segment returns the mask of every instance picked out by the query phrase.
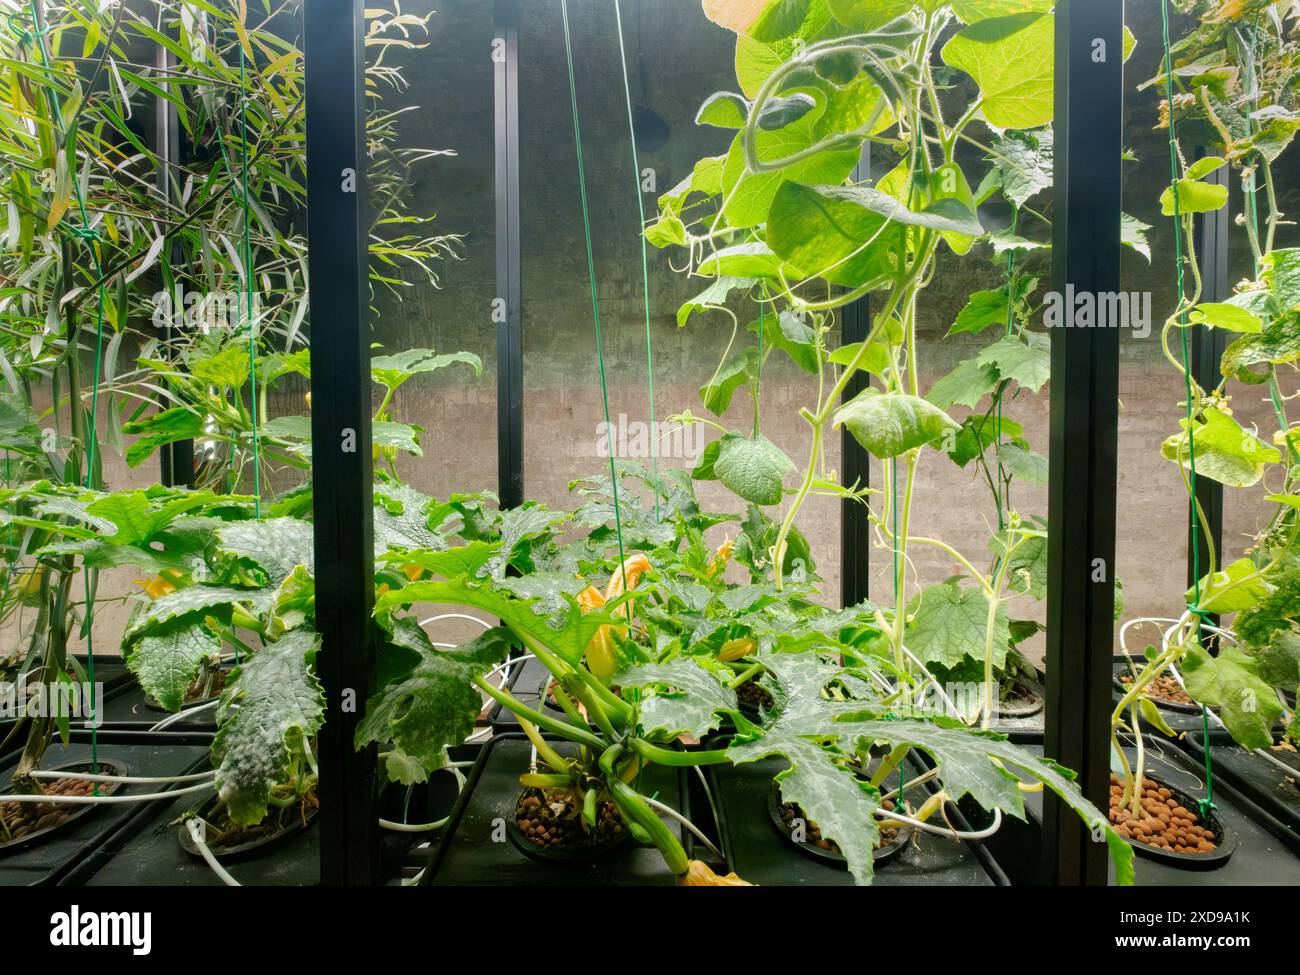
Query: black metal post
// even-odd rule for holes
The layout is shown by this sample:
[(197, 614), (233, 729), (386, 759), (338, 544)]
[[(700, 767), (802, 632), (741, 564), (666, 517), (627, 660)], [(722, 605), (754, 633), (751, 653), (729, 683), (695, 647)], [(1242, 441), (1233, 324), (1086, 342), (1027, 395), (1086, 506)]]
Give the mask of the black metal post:
[[(1108, 799), (1115, 553), (1119, 348), (1119, 328), (1060, 328), (1051, 331), (1050, 444), (1047, 682), (1045, 754), (1077, 772), (1083, 793), (1104, 812)], [(1120, 210), (1123, 119), (1123, 0), (1062, 0), (1055, 13), (1055, 158), (1052, 284), (1058, 296), (1119, 291), (1120, 282)], [(1092, 829), (1053, 796), (1044, 797), (1043, 881), (1050, 885), (1105, 885), (1108, 867), (1106, 847)]]
[[(1229, 207), (1197, 215), (1195, 228), (1197, 257), (1202, 281), (1202, 301), (1221, 302), (1231, 296), (1228, 274), (1228, 232), (1230, 220)], [(1221, 381), (1220, 362), (1228, 338), (1221, 329), (1194, 327), (1191, 331), (1191, 366), (1193, 379), (1202, 389), (1213, 390)], [(1216, 552), (1222, 552), (1224, 503), (1223, 485), (1212, 478), (1198, 478), (1196, 497), (1208, 523), (1208, 533), (1203, 525), (1199, 538), (1199, 553), (1197, 563), (1202, 574), (1208, 571), (1211, 541)], [(1229, 167), (1223, 167), (1204, 178), (1205, 182), (1229, 186)], [(1196, 570), (1189, 545), (1188, 574), (1189, 587), (1195, 580)], [(1218, 624), (1218, 617), (1206, 617), (1212, 626)], [(1204, 150), (1197, 149), (1197, 157), (1205, 155)], [(1194, 508), (1189, 515), (1195, 517)]]
[[(841, 501), (841, 604), (845, 607), (856, 605), (867, 599), (869, 594), (870, 526), (867, 506), (850, 498)], [(841, 432), (841, 463), (843, 484), (866, 488), (870, 482), (870, 456), (844, 426)], [(864, 296), (843, 308), (841, 333), (842, 344), (846, 345), (865, 341), (870, 331), (870, 311), (869, 298)], [(869, 384), (869, 374), (859, 371), (850, 380), (843, 393), (843, 400), (847, 402), (863, 392)], [(863, 144), (861, 157), (852, 177), (856, 183), (870, 177), (870, 142)]]
[(519, 167), (518, 62), (519, 0), (494, 0), (494, 39), (493, 43), (495, 127), (496, 296), (491, 313), (497, 329), (498, 430), (498, 492), (503, 509), (521, 506), (524, 498), (523, 419), (523, 373)]
[(365, 167), (364, 0), (314, 0), (304, 15), (306, 93), (308, 238), (312, 387), (318, 391), (312, 410), (316, 624), (322, 642), (316, 664), (328, 706), (319, 742), (322, 885), (369, 885), (377, 881), (379, 854), (376, 821), (374, 750), (355, 751), (352, 741), (369, 688), (374, 653), (371, 616), (374, 597), (371, 429), (372, 404), (369, 354), (366, 192)]
[[(165, 98), (155, 97), (155, 154), (158, 160), (156, 184), (163, 203), (169, 206), (177, 197), (177, 183), (172, 169), (182, 162), (178, 114), (174, 106)], [(195, 477), (194, 462), (194, 442), (189, 439), (163, 445), (159, 450), (161, 483), (167, 486), (193, 486)], [(174, 294), (164, 300), (162, 307), (168, 308), (167, 323), (160, 328), (163, 356), (173, 358), (177, 332), (175, 325), (177, 316), (183, 316), (184, 303)], [(154, 61), (161, 72), (173, 70), (176, 64), (175, 56), (166, 46), (158, 44)], [(181, 262), (181, 248), (176, 242), (165, 244), (170, 268), (177, 269)], [(160, 24), (162, 31), (167, 29), (166, 24)]]

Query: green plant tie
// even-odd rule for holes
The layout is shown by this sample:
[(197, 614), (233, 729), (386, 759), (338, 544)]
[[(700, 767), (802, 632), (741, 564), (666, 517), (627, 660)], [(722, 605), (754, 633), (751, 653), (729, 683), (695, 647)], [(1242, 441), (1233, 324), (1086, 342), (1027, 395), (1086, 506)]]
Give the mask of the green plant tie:
[(585, 183), (585, 176), (567, 0), (561, 0), (562, 17), (576, 156), (588, 275), (592, 302), (596, 349), (607, 439), (609, 446), (609, 463), (619, 560), (619, 573), (623, 574), (625, 562), (613, 429), (611, 425), (606, 366), (604, 359), (588, 202)]
[[(1196, 618), (1196, 635), (1198, 647), (1202, 644), (1202, 625), (1204, 613), (1200, 607), (1199, 511), (1197, 507), (1197, 477), (1194, 436), (1195, 398), (1191, 373), (1187, 319), (1184, 307), (1185, 299), (1184, 266), (1181, 216), (1177, 183), (1179, 178), (1172, 60), (1169, 37), (1168, 0), (1161, 0), (1162, 38), (1166, 94), (1169, 117), (1168, 136), (1175, 229), (1175, 284), (1180, 330), (1182, 361), (1185, 386), (1190, 498), (1190, 540), (1193, 574), (1193, 599), (1187, 606)], [(1206, 817), (1215, 807), (1213, 800), (1213, 774), (1207, 707), (1201, 704), (1201, 715), (1205, 745), (1206, 797), (1197, 800), (1201, 817)], [(1135, 728), (1135, 733), (1141, 734), (1140, 728)]]
[(641, 188), (641, 176), (636, 145), (636, 139), (619, 0), (615, 0), (615, 11), (629, 131), (629, 135), (634, 175), (634, 183), (640, 219), (639, 240), (641, 250), (648, 389), (650, 416), (650, 452), (654, 493), (654, 507), (656, 522), (660, 522), (660, 484), (658, 470), (659, 440), (656, 421), (649, 295), (648, 251), (645, 235), (646, 218), (643, 195)]
[[(73, 176), (72, 183), (81, 222), (80, 226), (69, 226), (65, 229), (72, 237), (86, 242), (89, 246), (99, 282), (97, 289), (96, 349), (93, 371), (93, 383), (86, 444), (87, 462), (83, 486), (89, 490), (95, 483), (94, 471), (97, 460), (97, 414), (103, 346), (105, 303), (104, 269), (98, 244), (101, 240), (97, 231), (91, 227), (79, 180)], [(93, 629), (95, 589), (95, 575), (83, 561), (83, 578), (85, 594), (85, 615), (82, 630), (87, 645), (87, 681), (91, 689), (89, 705), (92, 770), (98, 772), (97, 734)], [(51, 30), (42, 20), (35, 0), (28, 0), (34, 30), (22, 32), (25, 38), (33, 39), (46, 73), (53, 71), (46, 39)], [(45, 85), (54, 126), (58, 129), (60, 147), (66, 145), (68, 134), (63, 124), (61, 108), (57, 92), (49, 85)], [(69, 351), (71, 355), (78, 355), (76, 346)], [(12, 30), (14, 22), (10, 14), (9, 22)], [(81, 409), (79, 401), (72, 409)], [(97, 796), (100, 790), (97, 784), (94, 791)]]

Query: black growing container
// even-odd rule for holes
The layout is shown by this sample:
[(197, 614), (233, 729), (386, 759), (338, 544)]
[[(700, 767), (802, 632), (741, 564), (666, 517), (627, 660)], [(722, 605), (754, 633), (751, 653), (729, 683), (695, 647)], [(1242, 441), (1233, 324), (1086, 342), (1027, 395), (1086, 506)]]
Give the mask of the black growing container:
[[(199, 811), (213, 802), (214, 790), (207, 790), (158, 804), (148, 815), (122, 825), (67, 876), (65, 885), (103, 886), (140, 885), (223, 886), (222, 882), (199, 854), (186, 849), (177, 820), (188, 811)], [(268, 841), (236, 854), (219, 856), (220, 862), (242, 886), (307, 886), (319, 883), (320, 833), (314, 818), (304, 828), (287, 830)], [(379, 816), (398, 822), (430, 822), (449, 815), (457, 795), (452, 776), (437, 772), (428, 783), (408, 788), (391, 783), (382, 788), (379, 799)], [(382, 871), (386, 882), (395, 884), (427, 862), (427, 843), (436, 833), (396, 833), (381, 831)], [(464, 746), (452, 750), (453, 761), (474, 758), (478, 749)], [(211, 767), (207, 750), (188, 770), (195, 772)], [(424, 844), (425, 852), (416, 852)]]
[[(1282, 838), (1295, 853), (1300, 854), (1300, 756), (1291, 755), (1295, 771), (1289, 774), (1272, 761), (1236, 744), (1225, 731), (1210, 734), (1210, 756), (1217, 789), (1219, 783), (1226, 783), (1256, 806), (1267, 822), (1271, 821), (1270, 831)], [(1205, 746), (1203, 734), (1188, 734), (1182, 741), (1200, 768), (1204, 766)]]
[[(1155, 698), (1151, 699), (1170, 728), (1177, 732), (1200, 731), (1203, 726), (1200, 706), (1161, 701)], [(1114, 657), (1113, 668), (1114, 701), (1117, 705), (1128, 689), (1120, 678), (1131, 673), (1127, 657), (1118, 654)], [(1139, 672), (1146, 663), (1145, 659), (1134, 656), (1132, 661)], [(1124, 720), (1128, 720), (1127, 713)]]
[[(744, 880), (761, 885), (801, 885), (834, 886), (854, 885), (854, 879), (842, 866), (808, 855), (776, 830), (767, 811), (772, 779), (787, 765), (782, 759), (770, 759), (734, 766), (722, 764), (709, 767), (709, 779), (717, 809), (724, 854), (730, 867)], [(981, 886), (1006, 885), (1007, 879), (1000, 867), (980, 844), (957, 841), (922, 832), (902, 853), (883, 864), (877, 860), (874, 884), (880, 886)], [(965, 818), (951, 803), (946, 811), (953, 826), (965, 829)], [(920, 766), (910, 765), (911, 775), (921, 775)]]
[[(103, 687), (102, 699), (96, 701), (96, 719), (102, 725), (110, 720), (107, 716), (113, 699), (130, 694), (136, 680), (119, 657), (101, 657), (97, 655), (94, 662), (95, 682)], [(10, 740), (9, 735), (17, 721), (14, 717), (0, 718), (0, 758), (23, 748), (26, 734), (22, 730)], [(73, 655), (83, 672), (88, 670), (88, 658), (84, 655)], [(84, 723), (80, 720), (73, 722), (73, 727), (79, 727)]]
[[(1215, 816), (1236, 835), (1236, 847), (1230, 858), (1212, 867), (1141, 856), (1134, 858), (1137, 886), (1209, 886), (1300, 885), (1300, 861), (1280, 836), (1284, 829), (1267, 818), (1257, 806), (1216, 777), (1214, 790)], [(1015, 884), (1042, 884), (1040, 869), (1043, 862), (1042, 793), (1025, 795), (1026, 821), (1004, 816), (1003, 827), (986, 842)], [(1204, 768), (1170, 741), (1147, 737), (1146, 776), (1187, 794), (1192, 801), (1204, 797)], [(1024, 743), (1024, 748), (1041, 756), (1041, 743)]]
[[(629, 842), (596, 858), (546, 862), (521, 850), (508, 836), (520, 790), (519, 775), (527, 770), (532, 748), (523, 735), (502, 735), (487, 743), (453, 812), (451, 823), (434, 850), (425, 881), (435, 885), (579, 886), (598, 885), (671, 885), (676, 881), (657, 849)], [(640, 790), (690, 817), (690, 809), (679, 771), (654, 766), (647, 771), (640, 785)], [(671, 819), (666, 821), (680, 839), (682, 830)], [(560, 753), (569, 752), (569, 742), (556, 742)]]
[[(0, 885), (9, 886), (59, 883), (126, 823), (148, 816), (153, 808), (168, 801), (156, 800), (150, 802), (105, 805), (50, 834), (39, 843), (0, 856)], [(117, 761), (133, 776), (163, 776), (184, 774), (197, 760), (208, 756), (209, 740), (206, 736), (162, 733), (151, 735), (102, 729), (98, 735), (97, 751), (101, 759)], [(68, 746), (56, 741), (47, 750), (43, 765), (49, 768), (90, 760), (92, 752), (89, 732), (74, 731)], [(164, 791), (173, 787), (154, 785), (123, 785), (115, 793), (120, 796)], [(7, 788), (17, 756), (10, 756), (5, 762), (0, 788)]]

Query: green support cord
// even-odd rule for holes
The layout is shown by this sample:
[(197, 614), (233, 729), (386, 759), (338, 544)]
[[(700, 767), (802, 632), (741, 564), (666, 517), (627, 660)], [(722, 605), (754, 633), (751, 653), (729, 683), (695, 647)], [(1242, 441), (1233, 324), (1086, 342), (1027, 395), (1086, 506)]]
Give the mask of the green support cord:
[[(86, 242), (90, 249), (98, 277), (96, 343), (91, 404), (86, 449), (87, 463), (83, 486), (90, 490), (95, 484), (94, 472), (97, 459), (97, 413), (103, 346), (105, 299), (104, 273), (99, 245), (101, 237), (91, 225), (78, 178), (72, 173), (73, 187), (80, 217), (80, 226), (66, 227), (65, 231), (72, 237)], [(85, 594), (85, 615), (83, 629), (87, 647), (87, 681), (90, 686), (89, 719), (91, 731), (92, 771), (98, 772), (97, 734), (93, 630), (95, 582), (94, 573), (83, 564), (83, 579)], [(24, 39), (31, 41), (39, 52), (43, 68), (49, 73), (53, 70), (46, 42), (47, 27), (43, 22), (35, 0), (30, 0), (29, 5), (34, 28)], [(59, 134), (57, 151), (64, 151), (68, 135), (63, 125), (60, 101), (53, 88), (47, 86), (46, 92), (53, 123)], [(75, 345), (68, 353), (75, 356), (79, 352)], [(75, 410), (81, 409), (80, 401), (70, 406)], [(97, 796), (100, 790), (97, 784), (94, 791)]]
[(650, 443), (653, 485), (655, 497), (654, 506), (656, 523), (660, 522), (660, 484), (658, 470), (659, 439), (656, 418), (653, 371), (649, 292), (648, 251), (644, 233), (646, 220), (636, 139), (619, 0), (614, 1), (627, 114), (637, 202), (640, 219), (639, 232), (639, 242), (641, 248), (648, 387), (650, 416)]
[[(1185, 384), (1190, 493), (1189, 517), (1193, 575), (1193, 601), (1187, 607), (1196, 616), (1197, 644), (1202, 644), (1201, 625), (1205, 614), (1200, 608), (1199, 520), (1196, 502), (1197, 477), (1194, 438), (1194, 394), (1191, 372), (1187, 327), (1180, 327), (1182, 360)], [(1179, 178), (1172, 61), (1169, 36), (1168, 0), (1161, 0), (1162, 38), (1166, 93), (1169, 116), (1169, 148), (1172, 186)], [(1186, 326), (1186, 315), (1183, 306), (1185, 298), (1181, 216), (1177, 191), (1173, 193), (1175, 228), (1175, 285), (1181, 326)], [(1205, 748), (1206, 798), (1197, 801), (1200, 814), (1203, 818), (1216, 807), (1213, 801), (1213, 773), (1209, 732), (1208, 709), (1202, 703), (1201, 712)]]
[(585, 177), (567, 1), (561, 0), (561, 6), (577, 165), (589, 282), (592, 302), (597, 356), (607, 437), (610, 449), (609, 462), (619, 557), (619, 571), (621, 575), (625, 559), (622, 529), (613, 431), (610, 416), (606, 369), (604, 360), (588, 203), (585, 185)]

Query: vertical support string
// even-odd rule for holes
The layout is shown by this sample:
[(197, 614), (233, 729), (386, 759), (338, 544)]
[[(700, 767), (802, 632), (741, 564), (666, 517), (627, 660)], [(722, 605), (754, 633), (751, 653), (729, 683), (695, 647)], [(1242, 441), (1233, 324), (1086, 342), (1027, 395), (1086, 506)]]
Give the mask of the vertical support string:
[(612, 493), (619, 558), (619, 572), (622, 573), (626, 558), (624, 550), (615, 449), (614, 431), (611, 425), (606, 367), (603, 352), (603, 342), (601, 328), (584, 166), (567, 0), (561, 0), (561, 7), (576, 156), (588, 275), (591, 295), (597, 357), (607, 439), (610, 451), (609, 460)]
[(659, 438), (656, 418), (649, 293), (648, 250), (645, 235), (646, 218), (636, 143), (636, 138), (620, 7), (620, 0), (614, 2), (621, 62), (637, 203), (640, 220), (638, 236), (641, 250), (648, 387), (650, 418), (650, 446), (656, 523), (660, 521), (660, 496), (661, 492), (658, 469)]

